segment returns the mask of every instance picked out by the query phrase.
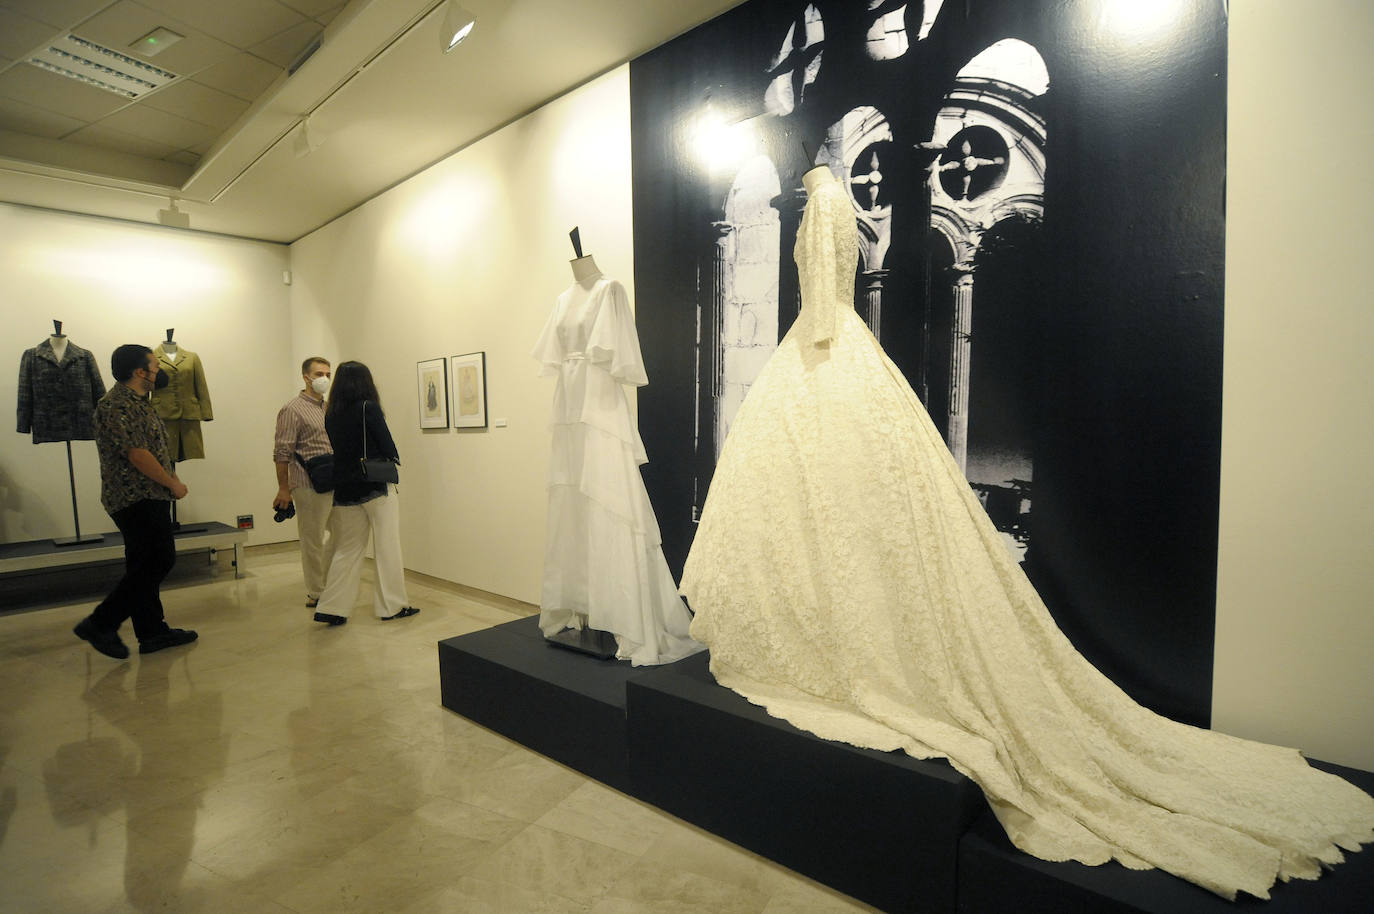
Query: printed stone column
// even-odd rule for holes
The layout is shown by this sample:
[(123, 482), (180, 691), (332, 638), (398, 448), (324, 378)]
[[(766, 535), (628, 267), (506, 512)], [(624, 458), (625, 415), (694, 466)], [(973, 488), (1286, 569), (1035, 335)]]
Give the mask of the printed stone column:
[(889, 271), (884, 269), (865, 270), (861, 275), (864, 298), (866, 305), (864, 319), (875, 338), (880, 338), (882, 292), (884, 287), (884, 283)]
[(780, 227), (779, 242), (778, 333), (779, 343), (799, 314), (801, 302), (800, 285), (793, 252), (807, 198), (804, 188), (797, 187), (785, 191), (772, 201), (779, 216)]
[[(716, 440), (718, 407), (722, 386), (724, 333), (729, 249), (733, 227), (728, 221), (710, 222), (705, 242), (709, 243), (709, 255), (704, 252), (697, 259), (699, 297), (696, 318), (696, 349), (694, 463), (692, 521), (699, 521), (720, 446)], [(710, 289), (702, 289), (708, 276)]]
[(953, 287), (954, 299), (949, 385), (948, 442), (952, 454), (961, 471), (966, 471), (971, 343), (971, 325), (973, 294), (973, 278), (971, 264), (957, 264), (955, 268), (960, 274)]

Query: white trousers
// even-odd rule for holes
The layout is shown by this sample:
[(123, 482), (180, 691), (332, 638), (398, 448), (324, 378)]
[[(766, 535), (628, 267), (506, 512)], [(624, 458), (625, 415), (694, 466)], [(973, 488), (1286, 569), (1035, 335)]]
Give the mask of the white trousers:
[(308, 599), (317, 599), (322, 595), (336, 542), (330, 533), (330, 521), (333, 504), (332, 493), (318, 493), (308, 486), (301, 486), (291, 490), (292, 500), (295, 505), (304, 581)]
[(410, 605), (405, 586), (400, 540), (399, 497), (393, 484), (385, 495), (356, 506), (333, 506), (331, 530), (334, 541), (334, 555), (328, 571), (327, 583), (315, 611), (348, 618), (356, 601), (369, 534), (373, 540), (377, 579), (373, 597), (373, 612), (379, 618), (393, 615)]

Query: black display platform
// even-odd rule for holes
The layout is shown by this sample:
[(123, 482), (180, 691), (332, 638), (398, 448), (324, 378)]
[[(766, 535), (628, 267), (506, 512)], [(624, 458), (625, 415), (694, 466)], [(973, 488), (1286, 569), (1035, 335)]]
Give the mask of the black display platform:
[(880, 752), (827, 741), (793, 727), (715, 683), (703, 653), (628, 682), (631, 775), (637, 797), (816, 880), (887, 911), (936, 912), (955, 910), (958, 839), (985, 805), (978, 787), (942, 760), (920, 761), (900, 752)]
[(438, 642), (442, 705), (484, 726), (624, 792), (630, 792), (626, 727), (626, 682), (649, 668), (633, 668), (627, 661), (601, 660), (547, 643), (538, 625), (537, 615)]
[[(1293, 881), (1274, 885), (1269, 902), (1242, 895), (1237, 902), (1229, 902), (1197, 886), (1158, 870), (1132, 871), (1114, 862), (1091, 868), (1074, 862), (1054, 863), (1035, 858), (1015, 849), (988, 809), (961, 841), (959, 863), (959, 914), (1001, 914), (1010, 910), (1023, 914), (1060, 914), (1067, 911), (1084, 914), (1223, 914), (1240, 911), (1268, 914), (1366, 914), (1374, 909), (1374, 846), (1368, 846), (1360, 853), (1346, 853), (1346, 861), (1314, 881)], [(1311, 760), (1313, 766), (1340, 775), (1365, 790), (1374, 794), (1374, 774)]]
[[(1132, 871), (1113, 863), (1098, 867), (1041, 861), (1012, 848), (975, 785), (942, 761), (920, 762), (901, 753), (882, 753), (830, 742), (791, 727), (714, 682), (704, 653), (667, 666), (635, 668), (622, 661), (601, 660), (552, 646), (544, 640), (535, 616), (438, 642), (443, 706), (557, 761), (874, 906), (889, 912), (1156, 914), (1216, 914), (1243, 909), (1274, 914), (1374, 912), (1374, 846), (1355, 854), (1321, 880), (1277, 885), (1269, 902), (1245, 898), (1233, 904), (1159, 870)], [(1374, 793), (1374, 774), (1313, 762)]]

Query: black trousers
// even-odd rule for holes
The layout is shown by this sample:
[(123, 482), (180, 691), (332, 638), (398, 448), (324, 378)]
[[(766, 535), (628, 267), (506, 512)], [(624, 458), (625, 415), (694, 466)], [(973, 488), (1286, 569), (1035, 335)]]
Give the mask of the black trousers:
[(176, 563), (169, 501), (144, 499), (111, 515), (124, 538), (126, 573), (106, 598), (93, 610), (91, 617), (97, 628), (115, 632), (126, 619), (131, 619), (135, 635), (140, 642), (168, 630), (159, 594), (160, 585)]

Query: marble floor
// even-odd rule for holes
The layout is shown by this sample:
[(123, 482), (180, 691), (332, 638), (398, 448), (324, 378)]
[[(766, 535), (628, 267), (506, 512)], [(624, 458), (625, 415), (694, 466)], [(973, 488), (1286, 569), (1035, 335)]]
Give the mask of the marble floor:
[(430, 912), (741, 912), (848, 912), (873, 910), (587, 778), (447, 711), (440, 706), (436, 641), (513, 619), (532, 607), (481, 596), (425, 576), (410, 575), (410, 596), (421, 615), (384, 624), (371, 617), (368, 575), (351, 623), (334, 629), (309, 621), (295, 551), (284, 546), (248, 549), (246, 577), (235, 579), (227, 562), (183, 557), (163, 593), (169, 623), (199, 630), (200, 642), (141, 658), (126, 624), (122, 636), (136, 651), (126, 662), (102, 657), (70, 633), (102, 591), (61, 575), (0, 593), (0, 738), (0, 910), (19, 912)]

